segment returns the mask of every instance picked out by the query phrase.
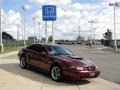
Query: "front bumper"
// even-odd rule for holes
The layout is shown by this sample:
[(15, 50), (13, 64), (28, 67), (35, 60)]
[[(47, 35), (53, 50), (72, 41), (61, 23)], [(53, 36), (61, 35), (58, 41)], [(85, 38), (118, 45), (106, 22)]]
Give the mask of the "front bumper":
[(78, 80), (84, 78), (94, 78), (99, 76), (100, 75), (100, 71), (96, 70), (97, 71), (63, 71), (63, 74), (66, 79), (73, 80)]

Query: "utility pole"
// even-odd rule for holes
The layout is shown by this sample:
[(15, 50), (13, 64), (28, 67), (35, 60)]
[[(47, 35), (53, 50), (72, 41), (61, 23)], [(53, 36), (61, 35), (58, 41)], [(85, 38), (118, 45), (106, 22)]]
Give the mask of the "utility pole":
[(4, 48), (2, 40), (2, 22), (1, 18), (2, 14), (1, 16), (2, 13), (1, 12), (2, 4), (2, 0), (0, 0), (0, 52), (4, 52)]
[(117, 46), (116, 33), (116, 7), (119, 7), (120, 6), (120, 2), (116, 2), (114, 3), (109, 3), (109, 6), (113, 6), (114, 8), (114, 19), (113, 17), (114, 21), (113, 19), (114, 23), (114, 49), (115, 53), (117, 50)]
[(45, 21), (45, 43), (46, 45), (48, 40), (47, 31), (47, 21)]
[(94, 35), (93, 41), (95, 46), (96, 44), (96, 28), (93, 28), (94, 32), (94, 33), (93, 37)]
[(25, 16), (26, 7), (24, 6), (22, 6), (23, 14), (23, 29), (24, 41), (24, 47), (26, 47), (26, 43), (25, 36), (25, 30), (26, 32), (25, 28), (26, 30), (25, 23), (26, 25)]
[(54, 44), (54, 30), (53, 32), (54, 29), (53, 24), (54, 22), (52, 20), (52, 44)]
[(41, 23), (40, 22), (38, 23), (39, 27), (39, 45), (40, 43), (41, 39), (40, 41), (41, 37), (40, 39), (41, 34), (40, 36), (40, 29), (41, 31), (40, 27)]
[[(95, 36), (94, 37), (93, 39), (93, 24), (97, 22), (93, 20), (87, 22), (90, 23), (91, 26), (90, 29), (91, 27), (90, 32), (90, 42), (92, 46), (92, 39), (94, 42), (95, 45)], [(94, 30), (94, 35), (95, 35), (95, 31)]]
[(75, 35), (76, 30), (73, 31), (73, 36), (75, 44), (76, 44), (76, 33)]
[(16, 43), (17, 41), (17, 46), (19, 46), (19, 31), (20, 25), (18, 24), (17, 36), (17, 40)]
[(19, 41), (19, 34), (20, 30), (19, 32), (20, 28), (20, 25), (18, 24), (17, 36), (17, 40)]
[(22, 40), (24, 40), (24, 34), (23, 36), (24, 32), (23, 34), (24, 30), (22, 25)]
[(36, 18), (35, 17), (31, 18), (33, 19), (34, 29), (34, 36), (33, 34), (34, 38), (34, 45), (36, 40), (35, 35), (35, 22)]
[[(80, 38), (80, 34), (81, 26), (80, 28), (81, 22), (80, 18), (81, 19), (80, 17), (79, 20), (79, 28), (78, 26), (79, 30), (79, 36)], [(80, 13), (81, 15), (81, 12)]]
[(80, 36), (80, 31), (81, 27), (79, 25), (79, 38)]

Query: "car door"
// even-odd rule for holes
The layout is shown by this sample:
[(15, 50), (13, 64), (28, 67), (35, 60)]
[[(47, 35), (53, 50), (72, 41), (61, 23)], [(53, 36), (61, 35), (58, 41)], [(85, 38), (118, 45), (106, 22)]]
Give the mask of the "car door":
[(29, 64), (36, 66), (37, 62), (35, 59), (35, 56), (34, 56), (36, 52), (36, 45), (32, 45), (28, 47), (27, 48), (26, 50), (27, 54), (26, 52), (27, 59)]
[(51, 62), (51, 59), (52, 57), (48, 55), (47, 50), (46, 52), (45, 46), (41, 45), (36, 45), (35, 44), (34, 49), (32, 53), (32, 55), (30, 61), (33, 65), (45, 70), (48, 70)]

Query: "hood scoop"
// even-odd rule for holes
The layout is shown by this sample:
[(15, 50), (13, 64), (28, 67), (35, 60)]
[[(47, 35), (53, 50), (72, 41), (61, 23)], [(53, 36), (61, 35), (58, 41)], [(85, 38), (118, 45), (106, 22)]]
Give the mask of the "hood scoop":
[(83, 59), (83, 58), (76, 56), (69, 56), (70, 58), (75, 59)]

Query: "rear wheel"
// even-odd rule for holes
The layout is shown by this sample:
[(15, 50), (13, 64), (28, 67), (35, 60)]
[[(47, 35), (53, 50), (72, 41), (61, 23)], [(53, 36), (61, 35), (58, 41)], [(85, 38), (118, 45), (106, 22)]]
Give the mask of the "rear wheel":
[(54, 65), (51, 69), (51, 73), (50, 71), (51, 75), (51, 78), (55, 81), (61, 81), (63, 78), (62, 70), (60, 66), (55, 65), (55, 67)]
[(23, 55), (20, 59), (20, 67), (24, 69), (27, 68), (27, 64), (26, 59)]

